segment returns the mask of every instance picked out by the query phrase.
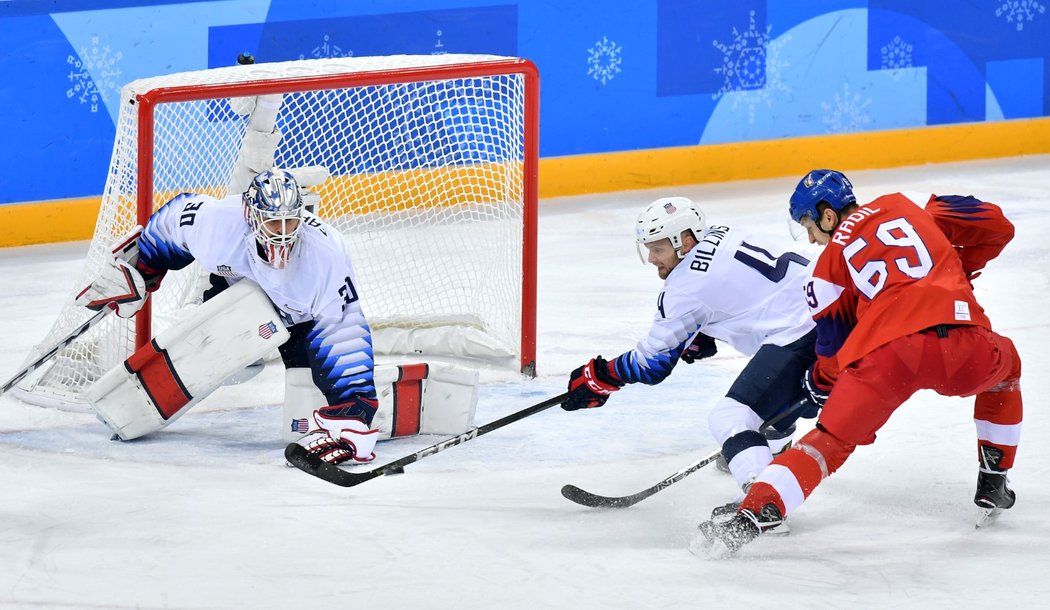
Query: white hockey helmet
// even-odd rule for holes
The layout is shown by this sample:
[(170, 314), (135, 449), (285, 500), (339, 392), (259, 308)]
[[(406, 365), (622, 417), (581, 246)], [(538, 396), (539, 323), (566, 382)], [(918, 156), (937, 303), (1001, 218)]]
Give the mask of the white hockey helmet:
[(689, 229), (697, 241), (701, 239), (706, 226), (706, 217), (700, 207), (686, 197), (666, 197), (658, 199), (646, 207), (639, 215), (636, 226), (636, 235), (638, 251), (643, 263), (648, 263), (646, 244), (668, 238), (679, 259), (683, 259), (686, 253), (682, 251), (681, 233)]
[(278, 269), (283, 269), (288, 263), (293, 247), (297, 241), (305, 208), (298, 184), (292, 174), (282, 169), (274, 168), (256, 175), (242, 196), (245, 217), (249, 226), (266, 256), (268, 264)]

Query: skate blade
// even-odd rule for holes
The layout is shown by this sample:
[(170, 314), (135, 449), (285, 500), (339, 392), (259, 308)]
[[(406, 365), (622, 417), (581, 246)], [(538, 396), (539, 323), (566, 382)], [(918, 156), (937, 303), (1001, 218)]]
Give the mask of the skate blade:
[(785, 520), (781, 524), (767, 529), (763, 529), (762, 536), (780, 537), (790, 535), (791, 532), (790, 527)]
[(1004, 509), (995, 507), (997, 508), (979, 508), (979, 513), (975, 525), (975, 529), (980, 529), (988, 526), (994, 523), (1004, 511)]

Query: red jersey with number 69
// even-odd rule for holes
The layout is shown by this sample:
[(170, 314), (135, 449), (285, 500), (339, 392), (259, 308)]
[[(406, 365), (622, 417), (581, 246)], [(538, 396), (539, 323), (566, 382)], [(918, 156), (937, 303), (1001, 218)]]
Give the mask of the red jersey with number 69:
[(889, 341), (940, 324), (975, 325), (990, 328), (990, 322), (973, 294), (970, 281), (987, 262), (999, 254), (1013, 236), (1013, 228), (998, 206), (970, 197), (892, 193), (859, 207), (841, 222), (815, 264), (812, 281), (806, 284), (806, 297), (818, 329), (816, 376), (818, 383), (832, 385), (842, 369)]

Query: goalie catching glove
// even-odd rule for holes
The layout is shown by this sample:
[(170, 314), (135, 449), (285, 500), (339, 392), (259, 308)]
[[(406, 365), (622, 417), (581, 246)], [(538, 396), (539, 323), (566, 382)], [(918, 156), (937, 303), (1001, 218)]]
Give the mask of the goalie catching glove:
[(313, 419), (318, 427), (296, 442), (313, 455), (328, 463), (337, 464), (348, 462), (359, 463), (371, 462), (377, 455), (373, 452), (380, 430), (369, 428), (378, 408), (378, 403), (375, 397), (355, 395), (346, 403), (314, 410)]
[(595, 408), (603, 406), (611, 393), (618, 390), (625, 385), (618, 376), (613, 365), (599, 355), (583, 366), (578, 368), (571, 373), (568, 389), (568, 396), (561, 406), (564, 410), (571, 411), (583, 408)]
[(75, 303), (97, 312), (105, 307), (112, 309), (120, 318), (129, 318), (135, 315), (144, 305), (149, 292), (156, 291), (164, 274), (138, 267), (139, 250), (138, 243), (142, 228), (138, 226), (115, 243), (112, 249), (113, 256), (104, 267), (99, 276), (80, 292), (75, 299)]

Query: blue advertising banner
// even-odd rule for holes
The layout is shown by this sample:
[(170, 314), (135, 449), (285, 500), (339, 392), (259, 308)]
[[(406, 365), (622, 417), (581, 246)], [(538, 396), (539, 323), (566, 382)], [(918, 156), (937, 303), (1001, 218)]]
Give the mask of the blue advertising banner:
[(0, 163), (9, 179), (0, 190), (0, 204), (93, 196), (102, 192), (111, 153), (121, 85), (138, 78), (229, 65), (245, 50), (262, 62), (318, 57), (445, 53), (485, 53), (525, 57), (537, 64), (541, 75), (541, 157), (661, 148), (1048, 116), (1050, 17), (1045, 0), (1002, 0), (951, 4), (890, 0), (662, 0), (616, 4), (595, 0), (560, 3), (498, 0), (183, 0), (9, 0), (0, 4), (0, 116), (4, 117)]

